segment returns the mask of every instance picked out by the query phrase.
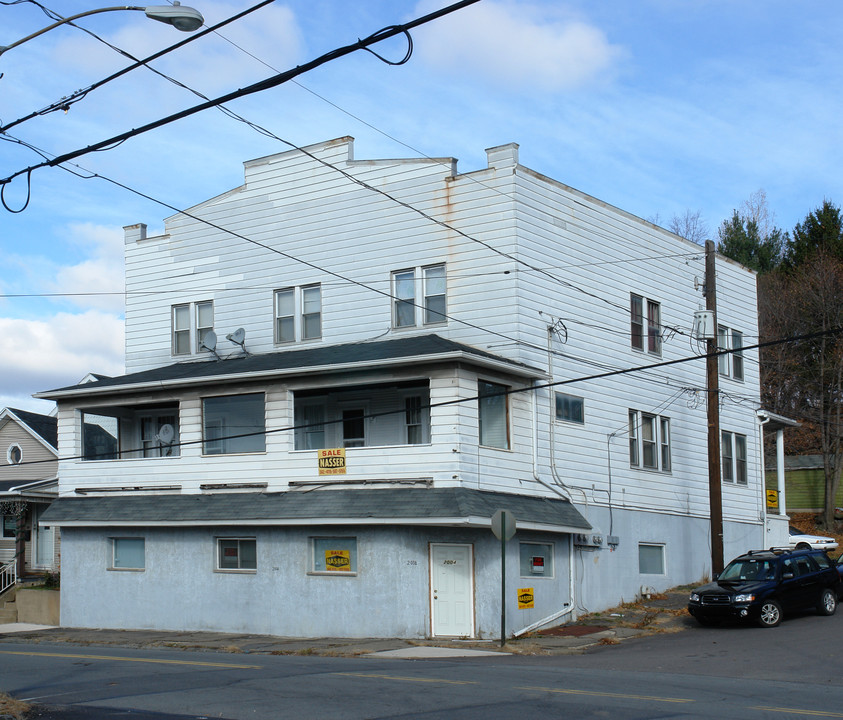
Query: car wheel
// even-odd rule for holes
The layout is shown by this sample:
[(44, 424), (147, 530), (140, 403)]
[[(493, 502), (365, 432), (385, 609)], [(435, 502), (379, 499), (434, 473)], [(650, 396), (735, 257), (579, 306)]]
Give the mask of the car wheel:
[(811, 547), (808, 543), (802, 542), (801, 542), (797, 544), (795, 549), (800, 550), (807, 550), (811, 549)]
[(817, 607), (817, 611), (820, 615), (829, 616), (833, 615), (835, 613), (837, 605), (837, 600), (834, 592), (829, 589), (825, 589), (821, 594)]
[(782, 610), (780, 604), (774, 600), (767, 600), (762, 603), (758, 620), (759, 625), (763, 627), (775, 627), (780, 623), (782, 616)]

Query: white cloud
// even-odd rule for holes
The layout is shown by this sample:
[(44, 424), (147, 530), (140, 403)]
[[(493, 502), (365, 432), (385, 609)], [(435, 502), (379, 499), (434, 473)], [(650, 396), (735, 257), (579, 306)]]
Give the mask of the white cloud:
[(12, 318), (0, 318), (0, 397), (25, 397), (33, 393), (76, 383), (90, 372), (114, 375), (124, 373), (124, 332), (122, 319), (114, 315), (92, 310), (81, 314), (62, 313), (37, 321)]
[[(58, 268), (51, 284), (51, 292), (68, 293), (67, 300), (80, 307), (104, 309), (116, 313), (123, 313), (124, 301), (121, 294), (124, 290), (124, 261), (123, 256), (124, 238), (122, 229), (111, 228), (88, 223), (70, 225), (69, 242), (81, 248), (89, 257), (79, 263)], [(99, 295), (89, 293), (105, 293)]]
[(417, 32), (416, 52), (428, 64), (440, 70), (457, 74), (464, 78), (469, 75), (487, 82), (506, 86), (510, 90), (539, 90), (558, 92), (607, 82), (613, 75), (617, 62), (625, 54), (621, 48), (610, 43), (603, 31), (585, 21), (557, 16), (553, 8), (513, 2), (489, 2), (477, 4), (422, 27)]

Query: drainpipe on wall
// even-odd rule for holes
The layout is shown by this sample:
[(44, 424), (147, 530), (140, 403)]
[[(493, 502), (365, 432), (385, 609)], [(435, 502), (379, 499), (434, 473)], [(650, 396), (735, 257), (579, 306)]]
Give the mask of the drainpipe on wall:
[(575, 566), (574, 563), (574, 553), (573, 536), (569, 534), (569, 588), (570, 606), (531, 624), (513, 633), (513, 637), (519, 637), (524, 634), (530, 632), (572, 613), (576, 605), (574, 599), (575, 586), (574, 577)]

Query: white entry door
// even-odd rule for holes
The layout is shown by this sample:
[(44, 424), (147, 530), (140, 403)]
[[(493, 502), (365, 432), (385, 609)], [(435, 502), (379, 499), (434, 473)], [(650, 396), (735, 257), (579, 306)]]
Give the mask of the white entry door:
[(473, 571), (473, 554), (471, 545), (453, 544), (431, 544), (430, 560), (431, 564), (431, 588), (432, 632), (434, 636), (473, 637), (474, 632)]

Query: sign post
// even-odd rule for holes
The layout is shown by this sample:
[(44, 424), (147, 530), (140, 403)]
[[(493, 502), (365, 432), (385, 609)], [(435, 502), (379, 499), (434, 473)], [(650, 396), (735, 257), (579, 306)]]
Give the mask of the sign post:
[(514, 536), (516, 529), (516, 521), (514, 516), (510, 511), (504, 510), (497, 510), (491, 518), (491, 528), (493, 533), (501, 542), (501, 631), (500, 644), (502, 648), (505, 644), (506, 630), (506, 541)]

